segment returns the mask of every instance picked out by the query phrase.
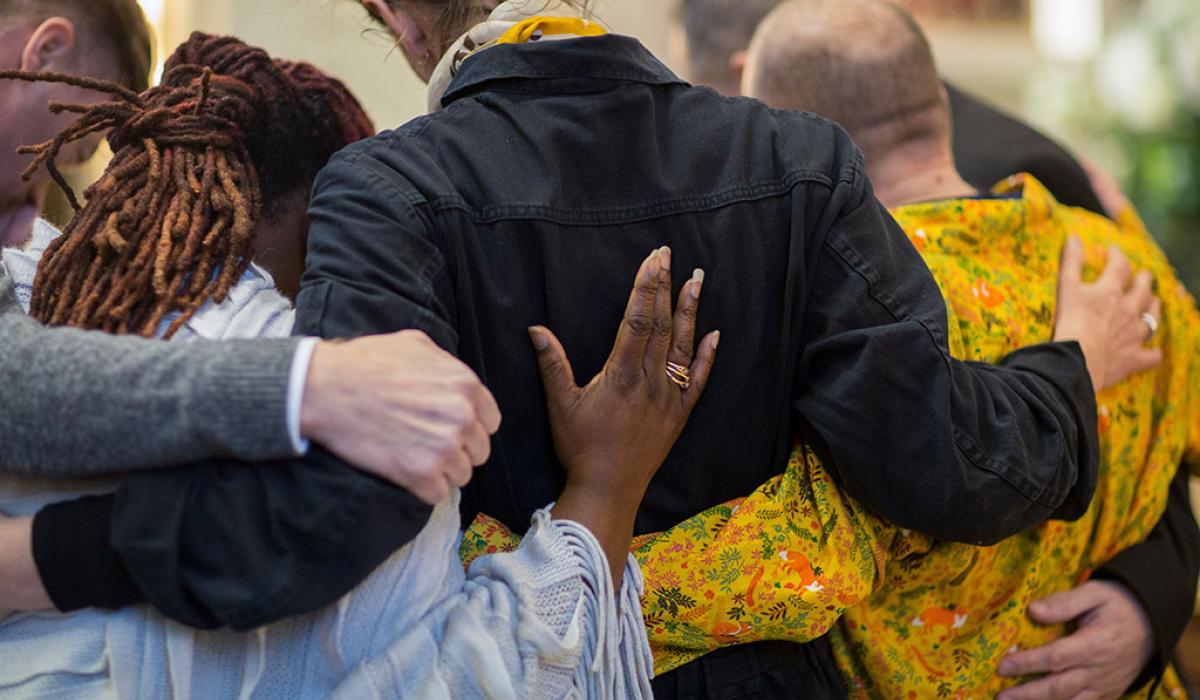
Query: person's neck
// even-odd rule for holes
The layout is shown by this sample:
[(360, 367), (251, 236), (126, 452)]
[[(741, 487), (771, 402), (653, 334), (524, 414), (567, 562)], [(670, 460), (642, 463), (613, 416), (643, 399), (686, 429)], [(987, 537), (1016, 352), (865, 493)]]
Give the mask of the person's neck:
[(868, 174), (878, 199), (889, 209), (913, 203), (974, 196), (979, 192), (963, 179), (956, 168), (952, 157), (948, 153), (933, 157), (919, 158), (907, 157), (901, 153), (892, 156), (868, 162)]
[(35, 186), (24, 192), (0, 200), (0, 248), (21, 247), (27, 242), (32, 232), (33, 223), (43, 210), (48, 190), (48, 183)]

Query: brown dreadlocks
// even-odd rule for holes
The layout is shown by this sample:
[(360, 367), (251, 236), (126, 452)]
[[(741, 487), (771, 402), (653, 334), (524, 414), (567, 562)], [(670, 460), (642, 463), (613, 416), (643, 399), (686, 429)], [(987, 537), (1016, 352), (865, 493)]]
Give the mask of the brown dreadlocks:
[[(29, 314), (45, 323), (152, 336), (168, 315), (178, 313), (162, 337), (169, 338), (208, 300), (221, 303), (249, 265), (256, 226), (287, 195), (307, 188), (334, 151), (375, 132), (360, 105), (343, 84), (307, 64), (271, 60), (265, 52), (234, 39), (196, 33), (169, 58), (161, 85), (139, 94), (113, 83), (64, 75), (0, 71), (0, 78), (62, 82), (111, 95), (111, 99), (92, 105), (53, 103), (50, 111), (79, 113), (81, 118), (53, 140), (21, 150), (36, 155), (25, 175), (44, 165), (77, 211), (61, 236), (50, 245), (39, 264)], [(55, 165), (55, 157), (67, 143), (107, 130), (114, 155), (103, 176), (85, 191), (87, 205), (81, 207)]]

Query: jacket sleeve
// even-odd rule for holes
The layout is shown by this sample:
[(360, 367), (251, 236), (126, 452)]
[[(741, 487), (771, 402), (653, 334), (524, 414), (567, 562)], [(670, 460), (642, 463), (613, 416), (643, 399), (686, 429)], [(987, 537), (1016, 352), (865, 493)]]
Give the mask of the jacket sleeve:
[(156, 341), (62, 328), (45, 328), (25, 315), (16, 299), (6, 269), (0, 264), (0, 426), (0, 467), (6, 471), (42, 475), (85, 475), (177, 464), (219, 456), (253, 460), (283, 458), (294, 455), (286, 424), (287, 383), (297, 340), (288, 339), (171, 345)]
[(990, 544), (1052, 518), (1073, 519), (1084, 514), (1095, 487), (1099, 453), (1095, 401), (1082, 353), (1076, 343), (1045, 344), (1016, 351), (997, 366), (953, 360), (948, 351), (946, 305), (929, 271), (899, 227), (876, 199), (860, 170), (852, 181), (839, 184), (822, 216), (829, 221), (824, 238), (811, 244), (805, 335), (796, 408), (830, 449), (835, 477), (852, 496), (897, 525), (942, 539), (977, 544)]
[(427, 223), (410, 202), (411, 191), (397, 182), (400, 176), (374, 158), (367, 149), (351, 148), (337, 155), (318, 177), (309, 211), (310, 225), (305, 273), (297, 306), (296, 333), (331, 338), (365, 334), (363, 328), (377, 333), (411, 329), (422, 330), (450, 354), (457, 354), (458, 337), (453, 324), (453, 292), (446, 273), (445, 259)]
[(1147, 665), (1131, 690), (1138, 689), (1162, 675), (1170, 661), (1172, 654), (1192, 616), (1196, 600), (1197, 582), (1200, 578), (1200, 531), (1191, 507), (1188, 485), (1188, 470), (1182, 467), (1172, 483), (1167, 508), (1163, 517), (1143, 542), (1125, 550), (1097, 570), (1093, 578), (1119, 582), (1132, 592), (1148, 614), (1153, 632), (1154, 651)]
[[(354, 587), (393, 552), (413, 539), (427, 522), (431, 509), (406, 491), (357, 470), (316, 447), (304, 458), (254, 465), (220, 461), (135, 475), (125, 480), (109, 506), (85, 501), (44, 509), (34, 521), (35, 559), (52, 598), (60, 609), (127, 604), (140, 595), (170, 617), (195, 627), (250, 628), (331, 604)], [(339, 157), (318, 177), (311, 206), (307, 269), (297, 307), (297, 334), (346, 337), (418, 327), (452, 350), (455, 337), (434, 304), (430, 276), (440, 269), (440, 258), (402, 196), (366, 168)], [(101, 561), (78, 549), (54, 552), (55, 543), (91, 542), (87, 549), (101, 549), (109, 559)], [(93, 513), (72, 523), (70, 508)], [(122, 570), (137, 590), (118, 586)], [(97, 542), (96, 532), (109, 533), (109, 542)]]
[(33, 552), (40, 577), (57, 609), (65, 612), (87, 607), (116, 608), (146, 601), (171, 618), (193, 627), (244, 630), (327, 606), (355, 587), (382, 561), (417, 535), (427, 520), (431, 508), (408, 493), (354, 469), (316, 447), (302, 459), (253, 464), (219, 461), (140, 473), (126, 479), (115, 495), (92, 497), (47, 506), (34, 517)]

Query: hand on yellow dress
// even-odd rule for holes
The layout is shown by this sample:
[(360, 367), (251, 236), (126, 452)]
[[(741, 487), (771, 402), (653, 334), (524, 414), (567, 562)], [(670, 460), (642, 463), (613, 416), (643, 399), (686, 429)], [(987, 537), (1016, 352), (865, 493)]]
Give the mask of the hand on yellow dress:
[(1060, 271), (1054, 340), (1076, 340), (1082, 348), (1095, 391), (1099, 392), (1134, 374), (1156, 367), (1163, 361), (1161, 348), (1147, 346), (1161, 321), (1161, 302), (1153, 293), (1153, 275), (1147, 270), (1139, 271), (1130, 284), (1131, 270), (1128, 260), (1116, 246), (1109, 248), (1107, 265), (1095, 283), (1083, 283), (1082, 278), (1084, 264), (1083, 245), (1077, 237), (1070, 237), (1063, 251)]
[(1000, 665), (999, 674), (1010, 678), (1045, 673), (1041, 678), (1004, 691), (997, 700), (1101, 700), (1116, 699), (1126, 692), (1145, 666), (1153, 649), (1153, 636), (1147, 613), (1129, 591), (1117, 583), (1106, 581), (1090, 581), (1070, 590), (1033, 602), (1028, 612), (1037, 623), (1049, 625), (1075, 622), (1074, 632), (1044, 646), (1010, 655)]

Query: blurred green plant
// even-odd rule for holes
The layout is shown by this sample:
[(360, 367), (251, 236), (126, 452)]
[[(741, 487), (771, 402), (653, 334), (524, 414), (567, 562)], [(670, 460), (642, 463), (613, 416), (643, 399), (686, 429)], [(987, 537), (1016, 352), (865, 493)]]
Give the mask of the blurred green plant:
[(1195, 0), (1145, 0), (1119, 18), (1114, 32), (1094, 68), (1095, 95), (1104, 113), (1104, 133), (1126, 166), (1121, 176), (1127, 192), (1193, 292), (1200, 292), (1200, 3)]

